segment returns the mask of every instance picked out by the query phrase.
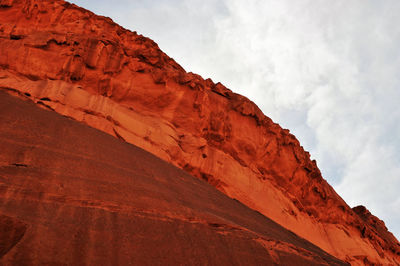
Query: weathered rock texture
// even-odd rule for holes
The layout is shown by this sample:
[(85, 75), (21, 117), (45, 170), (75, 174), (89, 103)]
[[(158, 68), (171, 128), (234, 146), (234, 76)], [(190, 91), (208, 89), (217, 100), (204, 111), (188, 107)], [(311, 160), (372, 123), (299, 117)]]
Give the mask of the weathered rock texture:
[(31, 103), (0, 92), (0, 122), (2, 126), (0, 133), (0, 249), (0, 265), (270, 265), (274, 264), (293, 265), (347, 265), (255, 211), (231, 199), (208, 184), (167, 163), (137, 147), (118, 140), (104, 133), (49, 111), (43, 110)]
[(316, 164), (294, 136), (267, 117), (250, 100), (231, 91), (219, 83), (215, 84), (209, 79), (205, 80), (193, 73), (188, 73), (172, 59), (163, 53), (152, 40), (124, 29), (114, 23), (108, 18), (97, 16), (86, 10), (62, 1), (3, 1), (0, 10), (0, 87), (21, 97), (29, 98), (39, 105), (92, 126), (127, 142), (132, 143), (208, 182), (229, 196), (256, 210), (337, 257), (356, 265), (368, 262), (398, 265), (400, 260), (400, 245), (393, 235), (381, 226), (377, 229), (367, 220), (362, 218), (345, 203), (322, 177)]

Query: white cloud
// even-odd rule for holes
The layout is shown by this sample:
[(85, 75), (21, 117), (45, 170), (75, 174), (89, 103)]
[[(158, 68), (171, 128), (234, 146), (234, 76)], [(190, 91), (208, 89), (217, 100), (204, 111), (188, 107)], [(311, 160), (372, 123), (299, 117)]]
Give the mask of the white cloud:
[(221, 82), (233, 90), (245, 95), (257, 103), (264, 113), (283, 126), (289, 128), (317, 161), (324, 176), (350, 205), (363, 204), (383, 220), (396, 235), (400, 236), (400, 114), (398, 106), (400, 102), (400, 78), (398, 74), (400, 67), (400, 31), (399, 24), (400, 2), (395, 0), (379, 1), (368, 0), (338, 1), (304, 0), (293, 1), (285, 0), (239, 0), (211, 1), (192, 0), (123, 1), (122, 5), (116, 5), (114, 1), (96, 1), (96, 7), (88, 1), (79, 0), (75, 2), (96, 12), (108, 15), (124, 26), (154, 39), (166, 53), (175, 59), (186, 69)]

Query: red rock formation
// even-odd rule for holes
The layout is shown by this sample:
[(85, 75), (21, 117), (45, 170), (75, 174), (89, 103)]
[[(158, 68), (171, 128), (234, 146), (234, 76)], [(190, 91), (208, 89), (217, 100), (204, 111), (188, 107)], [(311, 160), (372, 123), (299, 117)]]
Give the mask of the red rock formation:
[(117, 140), (111, 136), (51, 112), (40, 109), (32, 103), (10, 96), (2, 91), (0, 95), (0, 123), (2, 127), (0, 136), (0, 190), (0, 265), (217, 265), (270, 265), (274, 264), (295, 265), (347, 265), (310, 243), (242, 204), (229, 198), (208, 184), (134, 146)]
[(400, 260), (400, 248), (397, 240), (386, 240), (387, 233), (380, 230), (371, 230), (372, 237), (363, 237), (363, 228), (368, 225), (336, 193), (322, 177), (315, 161), (311, 161), (308, 153), (304, 151), (295, 137), (265, 116), (256, 105), (244, 97), (234, 93), (219, 83), (215, 84), (209, 79), (205, 80), (193, 73), (187, 73), (172, 59), (163, 53), (152, 40), (124, 29), (113, 23), (109, 18), (99, 17), (88, 11), (62, 1), (1, 1), (0, 16), (0, 52), (0, 87), (21, 97), (28, 97), (39, 105), (80, 121), (142, 148), (208, 182), (229, 196), (258, 211), (337, 257), (355, 264), (363, 264), (366, 257), (370, 262), (397, 265)]

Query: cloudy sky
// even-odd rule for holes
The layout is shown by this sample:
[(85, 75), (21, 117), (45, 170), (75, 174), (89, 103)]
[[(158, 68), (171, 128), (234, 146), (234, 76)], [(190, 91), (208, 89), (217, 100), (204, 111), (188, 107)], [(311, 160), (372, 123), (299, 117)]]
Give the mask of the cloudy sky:
[(265, 114), (293, 133), (317, 161), (324, 177), (346, 201), (352, 207), (360, 204), (364, 205), (374, 214), (384, 220), (390, 230), (400, 239), (400, 108), (400, 18), (400, 0), (338, 0), (334, 1), (324, 0), (167, 0), (105, 1), (73, 0), (72, 2), (89, 9), (98, 14), (108, 16), (121, 25), (156, 41), (162, 50), (172, 57), (188, 71), (197, 73), (216, 82), (220, 81), (235, 92), (245, 95), (257, 104)]

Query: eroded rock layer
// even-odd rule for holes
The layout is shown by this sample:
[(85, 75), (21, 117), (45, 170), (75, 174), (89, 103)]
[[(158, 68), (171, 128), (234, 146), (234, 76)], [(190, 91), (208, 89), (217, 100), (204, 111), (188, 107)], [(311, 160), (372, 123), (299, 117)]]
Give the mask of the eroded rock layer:
[[(256, 210), (332, 254), (353, 264), (378, 263), (398, 265), (400, 258), (400, 245), (390, 232), (382, 230), (373, 230), (373, 225), (358, 215), (342, 200), (322, 177), (316, 164), (294, 136), (267, 117), (248, 99), (232, 92), (221, 84), (184, 71), (175, 61), (162, 52), (154, 42), (136, 33), (123, 29), (108, 18), (97, 16), (86, 10), (62, 1), (3, 1), (0, 6), (0, 87), (9, 92), (32, 100), (39, 105), (92, 126), (127, 142), (132, 143), (208, 182), (229, 196)], [(369, 234), (362, 233), (368, 229)]]
[(0, 235), (0, 265), (253, 265), (347, 265), (255, 211), (231, 199), (208, 184), (167, 163), (137, 147), (118, 140), (102, 132), (48, 111), (43, 110), (31, 103), (0, 92), (0, 122), (2, 126), (0, 133)]

